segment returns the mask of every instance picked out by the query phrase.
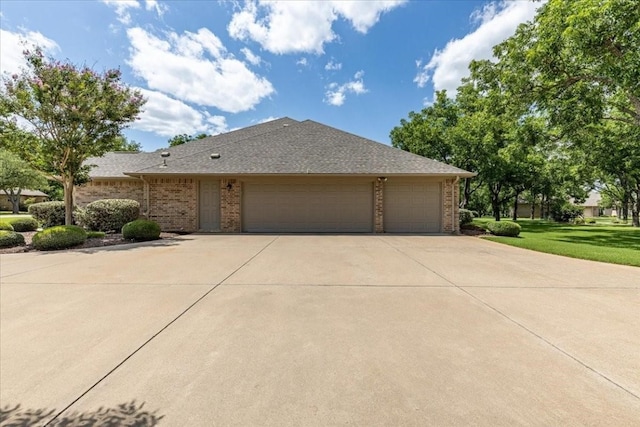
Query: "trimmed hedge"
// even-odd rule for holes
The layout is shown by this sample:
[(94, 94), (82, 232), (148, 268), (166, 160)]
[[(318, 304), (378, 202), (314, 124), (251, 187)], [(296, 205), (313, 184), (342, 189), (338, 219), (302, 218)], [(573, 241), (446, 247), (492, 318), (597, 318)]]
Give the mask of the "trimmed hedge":
[(65, 221), (65, 205), (63, 201), (53, 201), (47, 202), (35, 203), (29, 206), (28, 213), (30, 214), (45, 228), (64, 225)]
[(5, 231), (14, 231), (14, 229), (12, 225), (8, 222), (0, 221), (0, 230)]
[(85, 242), (87, 238), (87, 234), (84, 229), (78, 226), (68, 226), (62, 225), (48, 228), (35, 234), (33, 237), (32, 244), (37, 250), (53, 250), (70, 248), (81, 244)]
[(138, 219), (140, 211), (140, 206), (139, 202), (129, 199), (102, 199), (90, 203), (83, 209), (78, 209), (74, 214), (77, 223), (85, 228), (89, 230), (109, 232), (115, 232), (120, 231), (125, 224)]
[(101, 231), (87, 231), (87, 237), (88, 239), (97, 238), (104, 238), (106, 235), (106, 233)]
[(459, 209), (459, 222), (461, 226), (463, 225), (470, 224), (473, 220), (474, 216), (472, 212), (472, 211), (465, 209)]
[(20, 234), (13, 231), (4, 230), (0, 230), (0, 248), (6, 248), (15, 246), (24, 245), (25, 241), (24, 236)]
[(517, 237), (520, 233), (521, 229), (520, 225), (512, 221), (491, 221), (486, 224), (487, 230), (492, 234), (498, 236)]
[(18, 218), (12, 219), (11, 218), (10, 223), (13, 227), (14, 231), (18, 232), (22, 232), (35, 231), (38, 227), (38, 223), (35, 219), (27, 217), (22, 218)]
[(154, 221), (142, 219), (139, 219), (128, 223), (123, 226), (122, 231), (123, 238), (128, 240), (141, 241), (157, 240), (159, 238), (161, 230), (159, 225)]

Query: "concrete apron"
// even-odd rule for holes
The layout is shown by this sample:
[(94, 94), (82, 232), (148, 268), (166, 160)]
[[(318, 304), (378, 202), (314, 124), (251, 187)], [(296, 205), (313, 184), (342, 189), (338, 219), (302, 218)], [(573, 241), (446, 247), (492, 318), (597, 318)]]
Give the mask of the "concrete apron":
[(162, 418), (157, 425), (515, 425), (637, 425), (640, 418), (640, 287), (637, 269), (540, 254), (466, 237), (426, 236), (237, 236), (188, 236), (170, 245), (139, 245), (83, 252), (3, 255), (0, 261), (0, 405), (52, 411), (42, 422), (94, 415), (99, 407), (116, 411), (119, 404), (136, 401), (137, 414)]

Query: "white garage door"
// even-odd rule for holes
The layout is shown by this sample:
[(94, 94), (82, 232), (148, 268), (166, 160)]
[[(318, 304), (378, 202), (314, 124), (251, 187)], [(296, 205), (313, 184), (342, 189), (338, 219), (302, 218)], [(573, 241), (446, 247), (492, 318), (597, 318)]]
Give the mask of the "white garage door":
[(355, 182), (351, 180), (309, 180), (302, 182), (298, 180), (274, 180), (262, 182), (247, 182), (243, 183), (242, 229), (248, 232), (373, 232), (373, 182)]
[(407, 232), (411, 233), (422, 232), (441, 232), (442, 205), (441, 188), (441, 183), (437, 182), (403, 181), (390, 181), (384, 185), (384, 232)]

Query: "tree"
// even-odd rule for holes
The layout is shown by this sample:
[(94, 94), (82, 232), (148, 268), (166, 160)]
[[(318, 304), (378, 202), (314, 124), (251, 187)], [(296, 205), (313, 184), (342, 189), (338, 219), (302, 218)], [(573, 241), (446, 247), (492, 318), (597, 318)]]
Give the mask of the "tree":
[(175, 136), (168, 140), (170, 148), (171, 147), (184, 144), (188, 142), (196, 140), (203, 139), (210, 136), (204, 133), (201, 133), (196, 135), (180, 134)]
[(19, 213), (19, 206), (20, 196), (23, 189), (37, 189), (46, 186), (46, 180), (42, 174), (30, 167), (28, 163), (17, 156), (4, 149), (0, 149), (0, 188), (8, 196), (8, 200), (12, 203), (12, 210), (14, 214)]
[(124, 135), (120, 135), (115, 138), (116, 140), (116, 147), (112, 150), (116, 151), (133, 152), (138, 152), (142, 151), (142, 145), (137, 142), (132, 140), (128, 140)]
[(87, 175), (89, 167), (82, 163), (89, 157), (103, 155), (117, 147), (117, 137), (128, 124), (136, 119), (146, 101), (139, 91), (131, 89), (122, 83), (120, 70), (112, 69), (99, 73), (85, 66), (81, 67), (44, 57), (41, 50), (37, 48), (33, 52), (25, 51), (27, 67), (20, 75), (15, 74), (9, 78), (3, 78), (4, 90), (0, 94), (0, 110), (21, 117), (33, 127), (33, 132), (37, 137), (37, 152), (43, 169), (64, 186), (65, 224), (72, 224), (73, 186)]

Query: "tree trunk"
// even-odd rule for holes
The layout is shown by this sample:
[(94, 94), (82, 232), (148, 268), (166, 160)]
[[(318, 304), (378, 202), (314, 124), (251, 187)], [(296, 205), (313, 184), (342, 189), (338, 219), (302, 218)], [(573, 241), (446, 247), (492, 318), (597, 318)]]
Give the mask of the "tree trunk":
[(489, 185), (491, 204), (494, 217), (496, 221), (500, 221), (501, 217), (501, 211), (500, 213), (501, 207), (500, 198), (499, 198), (501, 186), (499, 185), (493, 186)]
[(640, 227), (640, 185), (639, 183), (635, 192), (635, 203), (633, 204), (632, 211), (632, 225), (635, 227)]
[(62, 181), (64, 191), (65, 213), (65, 225), (73, 225), (73, 177), (64, 176)]
[(516, 193), (515, 197), (514, 198), (514, 202), (513, 217), (513, 221), (517, 221), (518, 217), (518, 201), (519, 193)]
[(542, 194), (540, 205), (540, 219), (545, 219), (545, 200), (545, 196), (546, 195)]
[(470, 197), (471, 191), (471, 179), (469, 178), (465, 178), (464, 180), (463, 195), (462, 201), (461, 208), (466, 209), (468, 205)]
[(536, 205), (535, 198), (534, 198), (531, 204), (530, 219), (533, 220), (535, 219), (535, 207)]
[(12, 205), (12, 213), (15, 214), (19, 214), (19, 205), (21, 192), (20, 188), (15, 194), (13, 189), (11, 189), (10, 192), (9, 196), (9, 200)]

